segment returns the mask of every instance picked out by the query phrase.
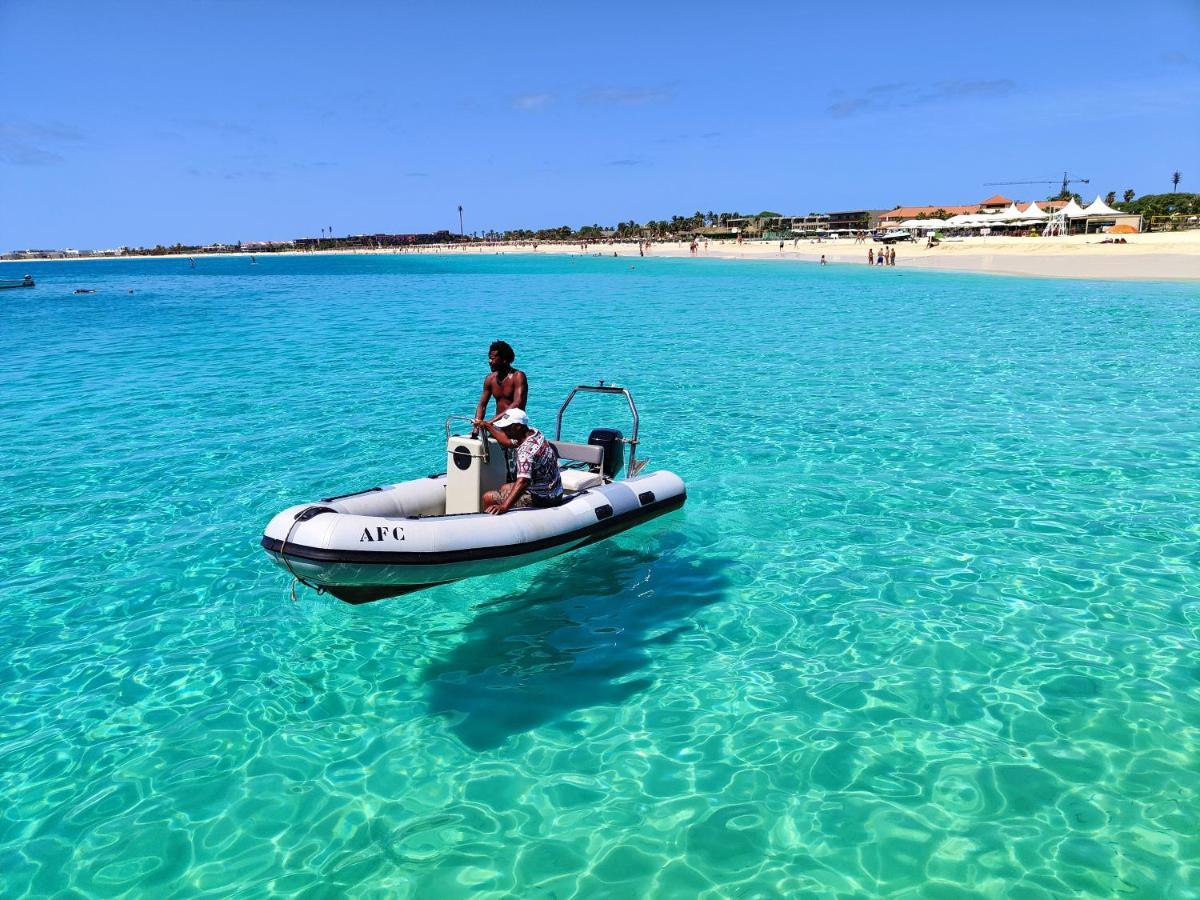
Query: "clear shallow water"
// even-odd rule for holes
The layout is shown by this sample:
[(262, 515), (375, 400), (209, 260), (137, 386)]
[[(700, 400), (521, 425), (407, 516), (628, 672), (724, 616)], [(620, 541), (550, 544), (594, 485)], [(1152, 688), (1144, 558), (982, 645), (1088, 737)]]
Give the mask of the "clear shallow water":
[[(274, 258), (226, 260), (19, 264), (40, 286), (0, 296), (0, 529), (6, 536), (0, 599), (0, 894), (370, 896), (970, 896), (1196, 896), (1200, 887), (1200, 290), (1184, 284), (1086, 283), (757, 263), (608, 259)], [(633, 386), (643, 417), (644, 452), (689, 481), (686, 509), (614, 540), (527, 570), (356, 608), (302, 590), (298, 605), (256, 543), (267, 518), (286, 504), (441, 470), (440, 419), (474, 406), (488, 341), (511, 339), (532, 382), (531, 415), (546, 426), (569, 385), (603, 376)], [(623, 421), (612, 407), (581, 407), (575, 430)]]

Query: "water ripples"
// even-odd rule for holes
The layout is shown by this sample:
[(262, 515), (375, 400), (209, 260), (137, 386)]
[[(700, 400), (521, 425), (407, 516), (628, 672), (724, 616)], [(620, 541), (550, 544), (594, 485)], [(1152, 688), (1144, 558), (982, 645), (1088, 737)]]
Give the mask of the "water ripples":
[[(0, 600), (1, 895), (191, 896), (195, 893), (586, 896), (1192, 896), (1200, 883), (1200, 806), (1194, 768), (1200, 746), (1200, 441), (1200, 336), (1194, 288), (1182, 285), (1079, 283), (709, 261), (604, 259), (262, 258), (252, 270), (244, 260), (90, 262), (37, 268), (38, 289), (0, 308), (1, 525), (10, 539)], [(304, 593), (297, 605), (256, 544), (261, 525), (283, 505), (436, 470), (441, 419), (476, 400), (482, 350), (497, 336), (513, 341), (532, 382), (531, 415), (548, 426), (568, 385), (606, 376), (636, 390), (646, 454), (689, 481), (686, 510), (612, 540), (527, 570), (355, 608)], [(531, 308), (555, 326), (521, 337)], [(594, 407), (582, 406), (566, 427), (586, 431)], [(100, 293), (71, 296), (81, 278)]]

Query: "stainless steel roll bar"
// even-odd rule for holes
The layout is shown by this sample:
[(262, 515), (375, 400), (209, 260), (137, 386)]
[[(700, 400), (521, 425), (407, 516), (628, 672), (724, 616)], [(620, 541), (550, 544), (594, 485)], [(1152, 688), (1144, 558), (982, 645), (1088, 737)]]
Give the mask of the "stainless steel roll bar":
[(606, 385), (602, 378), (597, 385), (576, 385), (569, 393), (558, 411), (556, 420), (555, 441), (561, 440), (561, 432), (563, 415), (568, 406), (578, 392), (623, 395), (627, 401), (632, 414), (633, 428), (632, 437), (622, 438), (622, 442), (628, 445), (630, 455), (626, 470), (626, 477), (630, 477), (638, 472), (636, 464), (636, 448), (638, 444), (639, 418), (637, 409), (631, 394), (628, 389), (615, 385)]

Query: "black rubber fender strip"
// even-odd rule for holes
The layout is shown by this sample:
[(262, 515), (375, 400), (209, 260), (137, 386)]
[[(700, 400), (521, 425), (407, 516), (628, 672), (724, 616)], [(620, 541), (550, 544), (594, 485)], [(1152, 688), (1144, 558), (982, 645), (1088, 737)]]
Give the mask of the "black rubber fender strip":
[[(686, 499), (686, 492), (671, 498), (618, 515), (614, 515), (588, 526), (548, 538), (516, 544), (443, 551), (406, 552), (359, 550), (338, 550), (310, 547), (289, 542), (287, 546), (287, 555), (294, 558), (321, 562), (388, 565), (438, 565), (519, 556), (579, 541), (590, 543), (682, 507)], [(282, 548), (283, 541), (264, 535), (260, 544), (269, 552), (278, 554)], [(517, 510), (508, 514), (520, 514), (525, 511)]]

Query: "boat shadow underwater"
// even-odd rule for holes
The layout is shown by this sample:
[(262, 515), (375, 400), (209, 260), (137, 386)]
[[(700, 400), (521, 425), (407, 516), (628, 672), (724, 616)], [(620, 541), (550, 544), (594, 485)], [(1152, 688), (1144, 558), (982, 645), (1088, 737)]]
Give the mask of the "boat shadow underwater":
[(482, 751), (498, 747), (514, 735), (555, 723), (569, 731), (585, 726), (563, 721), (574, 712), (595, 706), (617, 706), (655, 683), (648, 675), (632, 677), (652, 664), (651, 648), (670, 644), (696, 627), (689, 619), (700, 609), (723, 600), (730, 584), (726, 571), (732, 561), (717, 557), (692, 558), (677, 551), (686, 543), (683, 535), (665, 533), (653, 536), (646, 549), (632, 549), (608, 543), (575, 554), (569, 563), (555, 564), (537, 576), (517, 601), (501, 598), (491, 602), (463, 629), (464, 640), (424, 670), (423, 679), (429, 686), (430, 713), (450, 719), (450, 730), (469, 748)]

